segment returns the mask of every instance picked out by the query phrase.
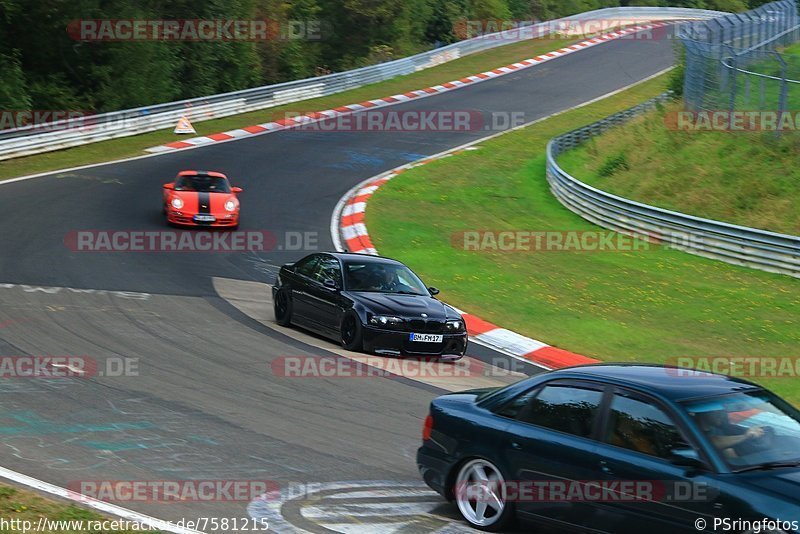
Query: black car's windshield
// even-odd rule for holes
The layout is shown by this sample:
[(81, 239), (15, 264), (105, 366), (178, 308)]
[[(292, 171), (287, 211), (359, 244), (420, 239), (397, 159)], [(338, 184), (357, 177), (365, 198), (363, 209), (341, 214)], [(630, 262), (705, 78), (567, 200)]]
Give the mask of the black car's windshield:
[(732, 469), (737, 470), (769, 467), (800, 462), (800, 413), (779, 398), (765, 391), (737, 393), (684, 403), (685, 409)]
[(175, 191), (181, 191), (210, 192), (230, 193), (231, 190), (227, 179), (220, 177), (201, 175), (195, 176), (182, 176), (177, 179), (175, 185)]
[(345, 263), (345, 286), (348, 291), (366, 291), (401, 294), (420, 295), (429, 295), (427, 288), (411, 270), (400, 264), (383, 263), (366, 261), (362, 262), (351, 262)]

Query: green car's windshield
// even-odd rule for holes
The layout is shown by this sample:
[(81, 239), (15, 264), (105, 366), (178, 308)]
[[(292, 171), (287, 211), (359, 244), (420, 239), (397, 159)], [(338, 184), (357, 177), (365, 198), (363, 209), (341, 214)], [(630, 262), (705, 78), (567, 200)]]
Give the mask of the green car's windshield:
[(731, 468), (735, 470), (773, 467), (786, 464), (800, 463), (800, 412), (773, 394), (761, 390), (750, 392), (742, 392), (682, 403), (688, 413)]

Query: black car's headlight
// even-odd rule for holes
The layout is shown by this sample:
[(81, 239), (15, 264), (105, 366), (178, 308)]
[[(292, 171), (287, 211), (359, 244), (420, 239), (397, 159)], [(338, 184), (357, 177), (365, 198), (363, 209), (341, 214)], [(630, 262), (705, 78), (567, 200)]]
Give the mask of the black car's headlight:
[(397, 327), (401, 326), (404, 322), (402, 318), (394, 316), (382, 315), (373, 315), (369, 314), (368, 319), (370, 325), (381, 327), (390, 328)]
[(463, 320), (448, 320), (445, 324), (445, 330), (449, 332), (465, 332), (465, 324)]

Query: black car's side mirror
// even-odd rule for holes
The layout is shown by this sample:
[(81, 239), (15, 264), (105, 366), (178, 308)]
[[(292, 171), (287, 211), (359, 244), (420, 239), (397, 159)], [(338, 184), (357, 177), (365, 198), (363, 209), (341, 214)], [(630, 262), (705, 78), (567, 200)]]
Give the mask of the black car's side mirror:
[(328, 289), (333, 290), (338, 290), (339, 288), (337, 283), (332, 279), (326, 279), (324, 280), (323, 281), (323, 286)]
[(431, 295), (436, 295), (440, 293), (440, 291), (438, 288), (432, 287), (428, 287), (428, 291), (429, 291)]

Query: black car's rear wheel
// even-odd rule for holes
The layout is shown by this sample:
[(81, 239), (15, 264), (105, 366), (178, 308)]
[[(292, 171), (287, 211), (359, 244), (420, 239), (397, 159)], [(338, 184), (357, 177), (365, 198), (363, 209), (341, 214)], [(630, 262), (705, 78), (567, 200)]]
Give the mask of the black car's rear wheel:
[(362, 351), (363, 347), (362, 328), (361, 321), (355, 313), (347, 313), (343, 319), (340, 329), (341, 343), (343, 348), (353, 351)]
[(289, 299), (287, 291), (279, 288), (275, 296), (274, 307), (274, 313), (276, 322), (282, 326), (289, 326), (291, 323), (291, 316), (292, 312), (291, 307), (291, 302)]
[(516, 517), (513, 503), (506, 501), (505, 480), (499, 469), (489, 461), (484, 459), (474, 459), (467, 462), (460, 468), (455, 480), (453, 491), (457, 505), (462, 516), (470, 525), (481, 530), (490, 531), (498, 531), (511, 525)]

